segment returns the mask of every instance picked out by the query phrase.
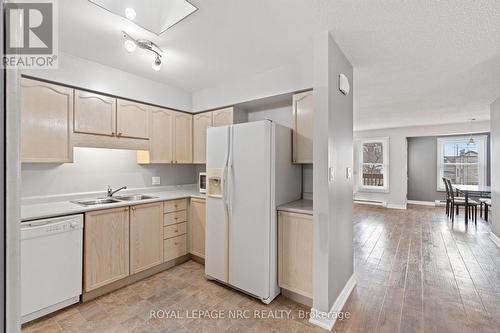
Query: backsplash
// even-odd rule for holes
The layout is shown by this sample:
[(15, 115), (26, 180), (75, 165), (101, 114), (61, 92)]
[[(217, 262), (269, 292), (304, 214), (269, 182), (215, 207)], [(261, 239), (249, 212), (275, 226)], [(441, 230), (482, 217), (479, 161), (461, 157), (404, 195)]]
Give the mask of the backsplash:
[(161, 177), (161, 186), (172, 185), (193, 184), (197, 182), (196, 165), (138, 165), (136, 161), (136, 151), (93, 148), (74, 148), (74, 163), (60, 164), (23, 164), (21, 170), (21, 197), (26, 197), (65, 194), (99, 191), (105, 191), (108, 185), (114, 188), (126, 185), (130, 188), (137, 188), (152, 187), (152, 176)]

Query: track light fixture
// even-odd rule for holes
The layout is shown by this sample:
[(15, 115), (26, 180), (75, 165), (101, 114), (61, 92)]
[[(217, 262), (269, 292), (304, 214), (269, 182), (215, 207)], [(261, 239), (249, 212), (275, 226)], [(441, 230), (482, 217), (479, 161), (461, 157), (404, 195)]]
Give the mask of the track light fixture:
[(141, 49), (149, 51), (155, 53), (156, 57), (152, 64), (152, 69), (156, 71), (160, 71), (162, 62), (161, 59), (162, 55), (161, 55), (164, 51), (157, 45), (151, 41), (144, 39), (136, 39), (132, 37), (124, 31), (122, 31), (124, 39), (124, 46), (128, 53), (133, 53), (138, 46)]

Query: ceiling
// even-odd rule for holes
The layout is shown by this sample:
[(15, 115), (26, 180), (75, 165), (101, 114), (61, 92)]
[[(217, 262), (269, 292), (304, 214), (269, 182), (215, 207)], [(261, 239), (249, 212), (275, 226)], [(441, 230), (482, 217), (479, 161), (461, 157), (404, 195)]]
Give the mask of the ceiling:
[[(157, 81), (173, 85), (191, 92), (269, 70), (290, 62), (306, 47), (310, 46), (314, 34), (329, 29), (355, 69), (354, 90), (355, 129), (364, 129), (459, 122), (474, 117), (480, 120), (489, 119), (489, 104), (500, 95), (500, 1), (421, 0), (417, 1), (383, 0), (194, 0), (190, 1), (199, 10), (161, 35), (157, 36), (84, 0), (60, 1), (60, 50), (90, 60), (117, 68)], [(126, 53), (122, 45), (121, 29), (138, 38), (147, 38), (167, 50), (162, 71), (156, 72), (151, 70), (153, 55), (146, 52)]]

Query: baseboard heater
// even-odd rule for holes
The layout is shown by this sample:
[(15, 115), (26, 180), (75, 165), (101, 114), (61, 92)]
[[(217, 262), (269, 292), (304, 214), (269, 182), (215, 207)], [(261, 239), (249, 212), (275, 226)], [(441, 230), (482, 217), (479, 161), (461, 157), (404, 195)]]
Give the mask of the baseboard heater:
[(369, 205), (379, 206), (383, 207), (387, 207), (387, 203), (383, 201), (370, 200), (358, 199), (354, 199), (354, 203), (364, 204)]

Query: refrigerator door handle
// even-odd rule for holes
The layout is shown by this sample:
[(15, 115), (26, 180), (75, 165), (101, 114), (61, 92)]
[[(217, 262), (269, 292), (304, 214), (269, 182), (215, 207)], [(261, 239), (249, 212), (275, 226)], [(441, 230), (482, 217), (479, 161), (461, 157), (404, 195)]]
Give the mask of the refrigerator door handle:
[(224, 165), (221, 179), (221, 183), (222, 197), (224, 209), (226, 213), (228, 212), (227, 193), (227, 182), (228, 164), (229, 160), (230, 140), (230, 131), (229, 133), (230, 128), (226, 128), (226, 145), (225, 150)]
[(233, 174), (232, 176), (233, 170), (233, 151), (234, 143), (233, 145), (234, 137), (234, 131), (232, 125), (229, 129), (229, 151), (227, 169), (227, 190), (226, 194), (227, 198), (226, 203), (227, 201), (227, 210), (229, 219), (232, 215), (232, 190)]

